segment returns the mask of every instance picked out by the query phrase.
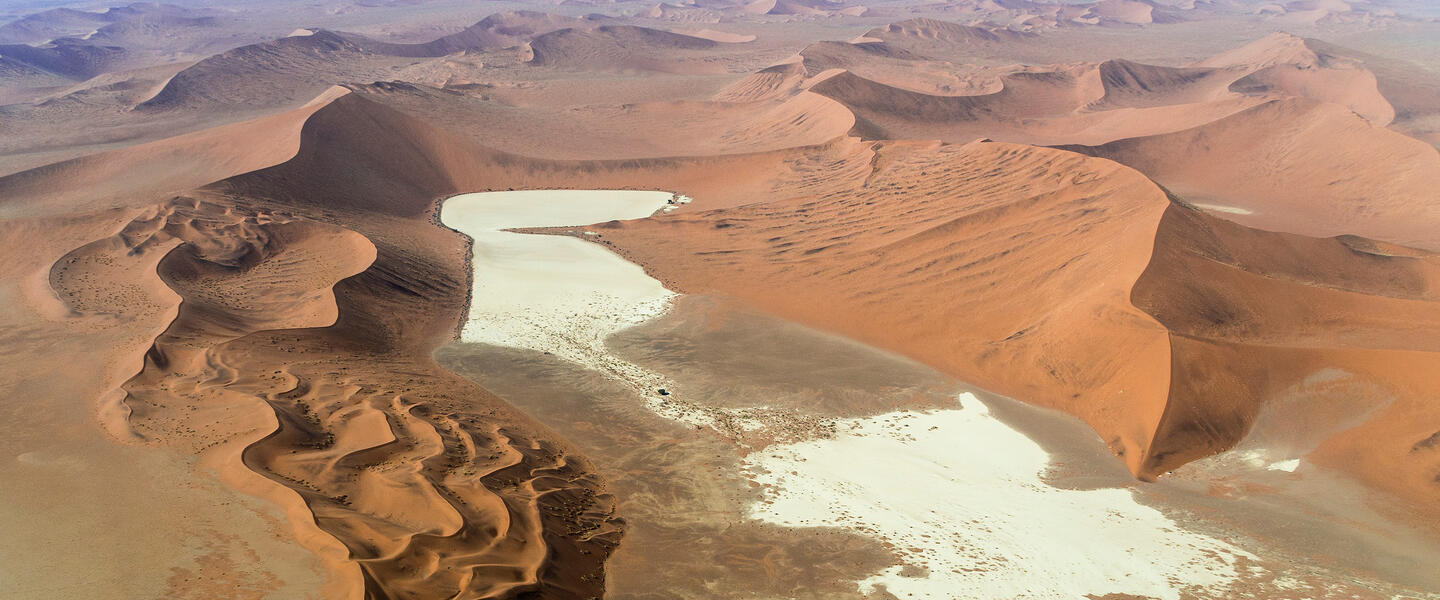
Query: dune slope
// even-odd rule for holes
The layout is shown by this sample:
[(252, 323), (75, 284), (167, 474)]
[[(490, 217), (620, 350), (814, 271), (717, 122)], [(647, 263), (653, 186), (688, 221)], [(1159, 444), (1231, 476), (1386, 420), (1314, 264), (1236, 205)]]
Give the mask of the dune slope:
[[(1418, 507), (1431, 506), (1440, 489), (1432, 483), (1435, 457), (1408, 453), (1396, 439), (1421, 440), (1440, 420), (1433, 407), (1421, 408), (1424, 368), (1407, 375), (1376, 369), (1388, 359), (1410, 366), (1438, 359), (1431, 337), (1412, 333), (1435, 328), (1435, 255), (1355, 238), (1341, 240), (1268, 233), (1210, 217), (1169, 197), (1162, 189), (1130, 169), (1061, 152), (1006, 144), (977, 143), (958, 148), (884, 144), (864, 185), (816, 197), (802, 196), (765, 204), (619, 224), (603, 230), (603, 239), (683, 291), (735, 295), (769, 311), (897, 351), (1002, 393), (1071, 412), (1088, 421), (1138, 477), (1152, 478), (1197, 458), (1228, 449), (1245, 435), (1261, 407), (1332, 365), (1394, 396), (1349, 399), (1355, 407), (1394, 401), (1372, 425), (1386, 442), (1329, 436), (1332, 426), (1317, 422), (1322, 453), (1341, 447), (1392, 463), (1406, 475), (1384, 480), (1350, 460), (1345, 466), (1353, 475), (1395, 492)], [(1415, 421), (1399, 425), (1400, 414), (1411, 414)]]
[(1175, 133), (1121, 140), (1093, 147), (1069, 147), (1082, 152), (1115, 160), (1140, 170), (1180, 196), (1203, 206), (1216, 206), (1229, 218), (1257, 227), (1320, 236), (1350, 234), (1440, 251), (1440, 207), (1433, 202), (1433, 192), (1440, 184), (1440, 152), (1428, 144), (1366, 122), (1342, 106), (1301, 99), (1275, 100), (1212, 123)]

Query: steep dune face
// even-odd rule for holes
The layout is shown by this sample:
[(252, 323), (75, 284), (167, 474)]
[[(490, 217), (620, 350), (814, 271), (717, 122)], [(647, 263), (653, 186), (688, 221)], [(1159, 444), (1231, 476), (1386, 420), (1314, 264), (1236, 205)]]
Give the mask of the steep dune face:
[[(323, 213), (366, 235), (379, 249), (374, 265), (336, 288), (340, 317), (328, 329), (278, 332), (232, 342), (220, 351), (239, 372), (262, 374), (279, 369), (292, 375), (237, 390), (266, 398), (282, 423), (276, 433), (245, 453), (246, 465), (302, 495), (321, 530), (340, 540), (363, 571), (367, 593), (391, 596), (499, 597), (528, 590), (559, 598), (593, 596), (603, 587), (602, 563), (619, 536), (611, 501), (583, 458), (558, 437), (474, 385), (445, 372), (428, 358), (432, 349), (450, 338), (463, 314), (467, 292), (464, 238), (436, 227), (428, 220), (435, 202), (457, 183), (447, 170), (461, 165), (436, 158), (463, 149), (436, 132), (417, 131), (410, 120), (363, 101), (337, 103), (307, 124), (307, 142), (296, 159), (279, 167), (231, 180), (216, 189), (225, 195)], [(369, 156), (355, 152), (367, 145), (337, 143), (335, 136), (355, 135), (370, 139)], [(387, 135), (415, 150), (400, 153), (373, 140)], [(354, 187), (333, 185), (338, 180), (354, 178)], [(368, 166), (369, 176), (353, 177)]]
[(1361, 52), (1314, 39), (1307, 39), (1306, 44), (1318, 53), (1342, 57), (1361, 65), (1376, 78), (1376, 88), (1380, 94), (1394, 109), (1395, 118), (1390, 127), (1405, 133), (1435, 143), (1440, 126), (1437, 122), (1440, 111), (1440, 77), (1413, 62), (1389, 58)]
[(812, 87), (812, 91), (835, 98), (873, 121), (902, 119), (916, 123), (930, 122), (940, 124), (959, 122), (999, 121), (1046, 117), (1064, 113), (1098, 98), (1097, 90), (1087, 90), (1075, 73), (1057, 72), (1018, 72), (1002, 78), (1002, 89), (992, 94), (969, 96), (939, 96), (907, 91), (876, 83), (848, 73), (837, 74)]
[(1199, 62), (1194, 66), (1225, 69), (1240, 74), (1230, 86), (1233, 91), (1253, 95), (1275, 94), (1308, 98), (1347, 106), (1377, 126), (1387, 125), (1395, 118), (1395, 110), (1380, 92), (1375, 75), (1359, 61), (1333, 53), (1321, 44), (1285, 33), (1274, 33), (1253, 43)]
[(125, 6), (116, 6), (100, 12), (60, 8), (30, 14), (0, 26), (0, 43), (36, 44), (69, 37), (88, 39), (99, 37), (108, 43), (125, 36), (126, 32), (155, 26), (188, 25), (212, 25), (218, 11), (189, 8), (169, 4), (136, 2)]
[(1256, 227), (1319, 236), (1351, 234), (1433, 250), (1440, 248), (1440, 209), (1433, 201), (1433, 192), (1440, 184), (1440, 154), (1428, 144), (1368, 123), (1342, 106), (1294, 99), (1271, 102), (1204, 126), (1175, 133), (1119, 141), (1078, 151), (1112, 159), (1136, 168), (1188, 200), (1224, 211), (1228, 218)]
[(970, 66), (958, 66), (948, 61), (927, 58), (892, 42), (870, 40), (861, 42), (819, 42), (808, 45), (798, 55), (806, 72), (818, 81), (841, 69), (867, 80), (909, 91), (946, 96), (957, 95), (984, 95), (1001, 90), (1000, 76), (1004, 74)]
[(15, 215), (59, 214), (71, 210), (93, 210), (108, 207), (141, 205), (228, 177), (278, 164), (292, 157), (299, 148), (301, 125), (316, 111), (346, 92), (342, 87), (324, 91), (310, 102), (291, 111), (112, 151), (90, 155), (0, 177), (0, 214)]
[[(299, 153), (290, 161), (191, 192), (133, 220), (119, 232), (71, 252), (51, 269), (50, 286), (75, 311), (124, 311), (135, 269), (161, 254), (157, 282), (181, 298), (180, 310), (146, 353), (143, 370), (123, 385), (123, 398), (107, 407), (102, 419), (138, 442), (200, 455), (236, 488), (286, 508), (295, 536), (331, 569), (334, 596), (499, 598), (533, 593), (549, 598), (590, 598), (604, 590), (603, 562), (621, 536), (611, 500), (587, 461), (568, 443), (474, 384), (442, 369), (429, 358), (434, 348), (451, 340), (467, 304), (466, 239), (431, 222), (437, 198), (487, 182), (514, 182), (535, 166), (464, 142), (369, 100), (346, 96), (320, 110), (306, 123)], [(552, 168), (561, 178), (585, 178), (583, 164)], [(608, 169), (635, 172), (636, 164)]]
[(530, 13), (503, 13), (484, 20), (460, 32), (424, 43), (402, 44), (377, 41), (361, 35), (325, 30), (245, 46), (215, 54), (179, 72), (152, 98), (136, 107), (147, 112), (200, 109), (248, 112), (286, 107), (310, 98), (324, 88), (335, 85), (390, 80), (403, 73), (418, 80), (462, 78), (480, 64), (469, 61), (444, 61), (444, 57), (471, 52), (483, 52), (517, 45), (535, 32), (552, 31), (555, 27), (584, 25), (585, 21)]
[[(462, 192), (509, 188), (684, 189), (706, 192), (719, 205), (752, 201), (772, 191), (776, 179), (806, 173), (805, 190), (823, 190), (846, 184), (871, 159), (865, 146), (844, 138), (816, 146), (731, 156), (605, 160), (542, 160), (494, 150), (484, 145), (492, 131), (484, 119), (457, 118), (454, 126), (442, 129), (410, 114), (427, 114), (423, 99), (410, 95), (351, 94), (314, 115), (305, 126), (314, 144), (303, 145), (296, 159), (281, 168), (264, 170), (225, 182), (227, 193), (286, 198), (380, 213), (412, 216), (426, 211), (432, 199)], [(324, 184), (293, 192), (295, 181), (304, 179), (308, 168), (338, 175)], [(323, 152), (319, 149), (332, 146), (349, 149), (344, 153)], [(826, 168), (848, 172), (846, 178), (836, 179)], [(394, 140), (390, 145), (373, 143), (375, 139)]]
[[(1309, 442), (1274, 448), (1273, 460), (1310, 456), (1409, 501), (1423, 516), (1434, 517), (1440, 490), (1433, 480), (1440, 458), (1414, 449), (1440, 424), (1440, 409), (1427, 400), (1436, 394), (1436, 380), (1428, 375), (1440, 362), (1440, 255), (1379, 244), (1355, 237), (1317, 238), (1255, 230), (1177, 205), (1168, 211), (1157, 232), (1154, 257), (1132, 290), (1132, 302), (1170, 329), (1173, 369), (1165, 416), (1156, 432), (1156, 444), (1142, 471), (1149, 474), (1163, 473), (1193, 459), (1229, 448), (1247, 431), (1263, 406), (1313, 382), (1338, 377), (1344, 385), (1333, 398), (1321, 390), (1308, 399), (1318, 408), (1303, 421), (1292, 424), (1296, 436)], [(1373, 411), (1374, 416), (1356, 427), (1355, 416)], [(1394, 465), (1382, 474), (1375, 464)], [(1366, 466), (1355, 455), (1376, 461)]]
[[(204, 454), (209, 440), (235, 440), (243, 451), (212, 458), (228, 472), (259, 474), (246, 491), (287, 507), (298, 539), (326, 561), (343, 591), (378, 597), (510, 597), (529, 593), (551, 598), (590, 598), (604, 590), (603, 562), (621, 535), (612, 500), (588, 463), (570, 444), (472, 383), (443, 370), (429, 358), (434, 348), (451, 340), (466, 308), (466, 239), (432, 223), (437, 198), (486, 186), (677, 183), (754, 197), (724, 174), (804, 171), (794, 152), (727, 159), (548, 163), (492, 151), (352, 93), (331, 103), (306, 121), (299, 153), (290, 161), (193, 191), (158, 213), (137, 220), (119, 234), (77, 251), (61, 265), (89, 264), (84, 273), (62, 269), (51, 285), (66, 292), (120, 276), (110, 267), (139, 247), (172, 251), (157, 267), (165, 284), (183, 299), (172, 326), (154, 341), (140, 374), (129, 381), (108, 419), (146, 443)], [(87, 260), (97, 248), (110, 259)], [(708, 161), (729, 162), (726, 171)]]
[(1177, 68), (1148, 65), (1121, 59), (1102, 62), (1097, 68), (1097, 74), (1104, 88), (1104, 97), (1089, 108), (1137, 108), (1205, 102), (1225, 99), (1228, 74), (1221, 70), (1204, 68)]
[(1080, 415), (1093, 425), (1134, 470), (1142, 467), (1163, 409), (1169, 363), (1165, 329), (1128, 303), (1128, 289), (1148, 262), (1155, 227), (1169, 202), (1161, 191), (1136, 173), (1109, 162), (1088, 160), (1073, 154), (1004, 144), (972, 144), (962, 148), (899, 145), (882, 146), (868, 179), (845, 190), (708, 213), (680, 214), (603, 230), (603, 238), (686, 292), (734, 295), (778, 314), (901, 352), (985, 386)]
[[(660, 101), (622, 104), (597, 104), (581, 107), (513, 106), (450, 90), (391, 83), (355, 87), (374, 97), (383, 97), (385, 101), (423, 119), (434, 115), (433, 122), (460, 117), (467, 123), (484, 124), (483, 133), (475, 139), (488, 148), (539, 159), (583, 160), (732, 155), (825, 144), (845, 135), (855, 123), (850, 112), (836, 102), (800, 89), (798, 78), (766, 80), (761, 77), (740, 81), (715, 100)], [(552, 144), (555, 139), (567, 139), (566, 145)]]
[[(1390, 442), (1369, 444), (1336, 432), (1354, 425), (1347, 416), (1392, 401), (1376, 429), (1391, 428), (1413, 444), (1440, 421), (1433, 408), (1416, 409), (1433, 390), (1418, 381), (1424, 371), (1376, 370), (1384, 353), (1409, 366), (1437, 359), (1434, 336), (1414, 333), (1436, 328), (1436, 256), (1353, 238), (1341, 240), (1268, 233), (1217, 219), (1173, 201), (1154, 183), (1113, 163), (1007, 144), (979, 143), (959, 148), (882, 145), (866, 183), (832, 193), (703, 213), (682, 214), (607, 227), (602, 238), (683, 291), (733, 295), (778, 314), (898, 351), (1000, 392), (1071, 412), (1088, 421), (1139, 478), (1154, 478), (1187, 462), (1228, 449), (1245, 436), (1261, 407), (1332, 369), (1343, 369), (1360, 389), (1383, 389), (1380, 394), (1336, 398), (1349, 408), (1309, 424), (1317, 441), (1292, 456), (1344, 447), (1402, 465), (1403, 481), (1381, 485), (1420, 507), (1434, 500), (1434, 458)], [(1365, 480), (1379, 478), (1350, 461), (1343, 468)], [(1401, 426), (1392, 410), (1418, 417)]]
[(207, 58), (176, 74), (156, 96), (141, 104), (138, 108), (151, 111), (187, 107), (228, 107), (243, 110), (301, 102), (348, 78), (362, 79), (367, 72), (382, 73), (381, 60), (368, 59), (363, 45), (333, 32), (322, 31), (309, 36), (296, 36), (239, 48)]

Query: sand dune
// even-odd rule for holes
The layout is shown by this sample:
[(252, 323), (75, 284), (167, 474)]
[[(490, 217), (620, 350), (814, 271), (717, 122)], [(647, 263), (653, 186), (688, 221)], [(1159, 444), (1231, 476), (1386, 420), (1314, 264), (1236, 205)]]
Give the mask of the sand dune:
[(1048, 67), (962, 68), (924, 58), (917, 51), (938, 56), (1018, 43), (985, 30), (917, 20), (867, 32), (865, 39), (883, 40), (859, 44), (818, 43), (801, 52), (811, 75), (827, 69), (845, 69), (848, 73), (826, 78), (811, 89), (841, 102), (874, 127), (867, 133), (896, 139), (935, 138), (959, 144), (980, 137), (1033, 144), (1102, 143), (1120, 138), (1171, 132), (1199, 126), (1278, 97), (1298, 97), (1345, 106), (1379, 127), (1395, 119), (1395, 108), (1379, 93), (1377, 77), (1358, 60), (1341, 56), (1314, 42), (1280, 33), (1186, 67), (1165, 67), (1118, 59), (1087, 65), (1057, 65)]
[[(612, 159), (726, 155), (825, 144), (845, 135), (855, 123), (850, 112), (829, 99), (799, 90), (794, 79), (788, 84), (778, 80), (765, 83), (753, 78), (721, 91), (723, 103), (706, 100), (660, 101), (619, 104), (599, 104), (582, 107), (510, 106), (470, 95), (416, 86), (383, 84), (364, 88), (417, 115), (466, 115), (465, 119), (486, 124), (476, 140), (487, 147), (535, 158), (558, 159)], [(547, 142), (561, 137), (569, 142), (561, 147)], [(665, 129), (653, 127), (656, 122), (672, 123)]]
[[(497, 597), (529, 590), (551, 597), (590, 597), (604, 583), (599, 567), (620, 534), (602, 485), (577, 451), (504, 403), (420, 357), (455, 334), (469, 289), (464, 273), (465, 240), (429, 221), (437, 198), (484, 183), (634, 177), (639, 173), (697, 181), (708, 168), (677, 175), (684, 164), (542, 163), (487, 150), (351, 93), (316, 112), (305, 127), (300, 151), (293, 160), (196, 191), (172, 214), (135, 223), (117, 241), (179, 237), (182, 249), (161, 264), (161, 276), (192, 305), (152, 347), (145, 370), (126, 385), (124, 422), (151, 443), (193, 449), (188, 439), (213, 439), (256, 430), (268, 410), (276, 422), (238, 458), (272, 483), (256, 493), (314, 517), (313, 525), (296, 521), (297, 537), (331, 562), (337, 580), (372, 594)], [(334, 286), (335, 312), (329, 312), (326, 293), (283, 300), (267, 293), (264, 306), (239, 287), (262, 291), (271, 271), (280, 283), (333, 280), (323, 260), (289, 259), (278, 243), (263, 242), (287, 231), (309, 247), (374, 244), (375, 262)], [(249, 316), (251, 309), (294, 316), (276, 321)], [(188, 407), (224, 407), (224, 419)], [(256, 213), (258, 205), (282, 209), (277, 213)], [(363, 265), (336, 266), (342, 275)], [(297, 225), (322, 220), (336, 225)], [(293, 308), (276, 311), (275, 300)]]
[[(1420, 408), (1414, 395), (1432, 384), (1409, 382), (1423, 378), (1419, 371), (1374, 371), (1374, 365), (1392, 360), (1400, 364), (1440, 361), (1440, 348), (1426, 332), (1440, 327), (1435, 316), (1440, 257), (1432, 253), (1392, 247), (1357, 238), (1316, 238), (1258, 231), (1210, 216), (1177, 208), (1167, 213), (1157, 236), (1156, 254), (1132, 291), (1132, 301), (1172, 331), (1172, 355), (1176, 363), (1166, 421), (1156, 436), (1170, 440), (1170, 448), (1156, 452), (1152, 465), (1158, 472), (1236, 443), (1227, 421), (1239, 421), (1241, 430), (1247, 429), (1264, 401), (1285, 396), (1286, 390), (1329, 369), (1337, 369), (1358, 384), (1380, 385), (1380, 390), (1346, 394), (1352, 414), (1376, 405), (1385, 406), (1365, 428), (1379, 437), (1421, 440), (1435, 418), (1433, 408)], [(1385, 463), (1397, 467), (1385, 487), (1399, 491), (1418, 507), (1433, 505), (1434, 490), (1418, 472), (1435, 467), (1434, 459), (1382, 444), (1367, 444), (1366, 453), (1386, 452)], [(1325, 435), (1345, 429), (1317, 414), (1309, 427), (1320, 430), (1324, 448), (1356, 444)], [(1415, 422), (1399, 425), (1393, 410), (1410, 416)], [(1323, 334), (1315, 330), (1313, 323), (1330, 323)], [(1369, 473), (1353, 472), (1359, 478), (1374, 479)]]
[[(1435, 349), (1402, 333), (1433, 320), (1433, 256), (1386, 263), (1395, 275), (1366, 275), (1385, 260), (1330, 240), (1259, 233), (1236, 225), (1223, 225), (1247, 241), (1227, 242), (1223, 253), (1206, 240), (1221, 223), (1171, 201), (1162, 190), (1132, 170), (1067, 154), (986, 142), (958, 148), (882, 147), (867, 184), (834, 194), (636, 223), (604, 231), (605, 239), (681, 290), (736, 295), (770, 311), (898, 351), (990, 388), (1074, 413), (1089, 422), (1138, 476), (1150, 477), (1238, 442), (1261, 404), (1311, 374), (1316, 356), (1348, 356), (1363, 349), (1394, 351), (1410, 360), (1433, 360)], [(1289, 251), (1319, 263), (1239, 267), (1267, 274), (1245, 283), (1213, 274), (1225, 289), (1249, 299), (1220, 300), (1187, 286), (1192, 274), (1220, 256), (1263, 264), (1298, 244), (1307, 248)], [(1416, 477), (1391, 486), (1419, 507), (1435, 493)], [(1294, 287), (1263, 292), (1252, 287), (1282, 277), (1297, 279)], [(1382, 280), (1406, 281), (1408, 300), (1397, 300)], [(1420, 472), (1428, 467), (1391, 449), (1390, 458)], [(1318, 321), (1331, 324), (1317, 337), (1292, 338)], [(1398, 321), (1370, 321), (1366, 314), (1392, 314), (1393, 301)], [(1184, 267), (1171, 266), (1177, 253), (1202, 262)]]
[(1032, 35), (1006, 29), (971, 26), (927, 18), (917, 18), (894, 23), (868, 31), (861, 37), (890, 43), (921, 52), (943, 47), (946, 54), (959, 50), (973, 52), (979, 50), (989, 54), (1023, 43)]
[(42, 72), (46, 72), (70, 79), (83, 80), (114, 69), (118, 64), (124, 64), (126, 51), (121, 47), (99, 46), (73, 42), (63, 39), (53, 44), (37, 47), (24, 44), (0, 45), (0, 56), (15, 64), (23, 65)]
[(780, 97), (785, 97), (800, 91), (807, 73), (801, 62), (789, 62), (765, 68), (742, 79), (728, 86), (713, 96), (714, 100), (724, 102), (745, 102), (765, 100)]
[(1246, 73), (1231, 84), (1231, 90), (1252, 95), (1279, 94), (1308, 98), (1347, 106), (1376, 125), (1383, 126), (1389, 124), (1395, 115), (1394, 109), (1378, 89), (1375, 75), (1360, 62), (1329, 51), (1322, 45), (1285, 33), (1275, 33), (1253, 43), (1199, 62), (1195, 66), (1219, 68)]
[(1120, 59), (1103, 62), (1097, 66), (1097, 72), (1104, 90), (1104, 96), (1090, 109), (1107, 108), (1142, 108), (1223, 100), (1227, 97), (1228, 74), (1220, 70), (1201, 68), (1177, 68), (1148, 65)]
[(178, 73), (160, 92), (140, 106), (151, 111), (201, 107), (251, 110), (280, 107), (314, 95), (318, 89), (343, 83), (364, 83), (393, 79), (399, 69), (410, 69), (417, 79), (434, 79), (438, 85), (481, 65), (443, 60), (447, 56), (503, 49), (522, 45), (535, 36), (560, 29), (588, 28), (594, 25), (588, 20), (525, 11), (494, 14), (461, 31), (426, 42), (410, 44), (382, 42), (363, 35), (319, 29), (309, 35), (285, 37), (216, 54)]
[[(192, 106), (230, 106), (250, 109), (301, 102), (344, 80), (347, 75), (358, 76), (366, 69), (365, 46), (333, 32), (321, 31), (309, 36), (288, 37), (270, 42), (243, 47), (207, 58), (175, 75), (160, 92), (138, 107), (145, 110), (158, 110)], [(348, 68), (335, 69), (341, 65), (355, 65)], [(370, 70), (378, 74), (379, 70), (371, 65)]]
[[(1134, 470), (1140, 469), (1165, 403), (1165, 329), (1126, 301), (1127, 291), (1148, 260), (1155, 228), (1168, 203), (1162, 192), (1136, 173), (1103, 161), (1089, 162), (1076, 155), (1001, 144), (974, 144), (963, 147), (899, 146), (879, 151), (871, 175), (847, 189), (816, 197), (804, 196), (717, 213), (680, 216), (604, 231), (604, 237), (681, 291), (733, 294), (775, 313), (901, 352), (979, 384), (1076, 413), (1091, 423)], [(655, 236), (663, 236), (695, 250), (659, 254)], [(1027, 365), (1023, 378), (1006, 376), (1014, 365)], [(1081, 238), (1106, 239), (1104, 246), (1086, 247)], [(1076, 233), (1047, 233), (1047, 223)]]
[[(144, 371), (125, 385), (124, 423), (148, 442), (200, 452), (207, 441), (252, 431), (259, 408), (279, 424), (225, 465), (261, 473), (273, 483), (263, 495), (314, 514), (314, 521), (292, 521), (299, 539), (330, 559), (340, 581), (371, 594), (498, 596), (520, 589), (540, 589), (550, 597), (588, 597), (603, 580), (595, 572), (617, 534), (603, 495), (584, 462), (561, 442), (547, 441), (544, 430), (469, 383), (448, 374), (412, 351), (448, 340), (468, 292), (462, 270), (464, 239), (434, 227), (427, 218), (428, 196), (413, 197), (414, 207), (392, 217), (311, 197), (297, 204), (272, 195), (268, 206), (291, 206), (281, 213), (260, 212), (204, 190), (199, 201), (182, 201), (172, 212), (132, 224), (115, 239), (120, 245), (141, 247), (176, 239), (182, 245), (159, 264), (161, 278), (184, 299), (180, 314), (150, 350)], [(311, 133), (298, 159), (270, 171), (303, 170), (324, 178)], [(316, 223), (305, 212), (351, 210), (353, 231)], [(249, 178), (292, 185), (305, 186), (304, 179), (270, 179), (264, 170), (222, 184), (231, 193), (247, 187)], [(338, 124), (365, 113), (332, 104)], [(72, 276), (67, 269), (55, 285), (65, 291)], [(344, 544), (339, 554), (328, 548), (329, 539)], [(104, 280), (104, 272), (87, 274), (83, 281)], [(433, 299), (416, 310), (417, 294)], [(328, 285), (357, 271), (333, 289)]]
[(274, 165), (289, 159), (299, 148), (301, 127), (307, 118), (333, 99), (347, 93), (342, 87), (323, 91), (308, 103), (291, 111), (109, 152), (94, 154), (25, 171), (0, 178), (0, 192), (6, 200), (0, 206), (0, 214), (31, 216), (77, 210), (95, 210), (108, 207), (145, 205), (159, 199), (228, 177)]
[(607, 20), (597, 16), (581, 18), (574, 18), (540, 12), (522, 10), (491, 15), (460, 32), (418, 45), (424, 52), (423, 56), (439, 56), (467, 50), (497, 49), (521, 45), (538, 35), (565, 28), (583, 28), (603, 24)]
[[(1180, 130), (1209, 122), (1257, 104), (1261, 100), (1241, 97), (1203, 103), (1162, 105), (1133, 108), (1124, 106), (1123, 93), (1108, 94), (1097, 71), (1083, 67), (1058, 71), (1018, 71), (1000, 77), (1001, 89), (992, 93), (969, 96), (943, 96), (909, 91), (868, 80), (847, 72), (823, 80), (810, 89), (850, 107), (858, 119), (872, 127), (862, 135), (892, 139), (937, 139), (958, 144), (981, 138), (1045, 145), (1068, 143), (1099, 143), (1139, 135)], [(1105, 111), (1106, 98), (1120, 103), (1123, 107)], [(1092, 112), (1081, 110), (1094, 104), (1099, 110)]]
[(69, 35), (79, 35), (93, 30), (115, 21), (121, 10), (113, 9), (103, 12), (95, 12), (64, 8), (59, 8), (30, 14), (0, 26), (0, 43), (38, 43)]
[[(1197, 128), (1169, 134), (1118, 141), (1080, 151), (1122, 162), (1142, 171), (1182, 197), (1199, 203), (1237, 208), (1226, 217), (1252, 226), (1317, 236), (1354, 234), (1394, 243), (1440, 250), (1440, 212), (1431, 199), (1440, 179), (1440, 154), (1430, 145), (1366, 122), (1343, 106), (1293, 99), (1274, 101)], [(1337, 139), (1346, 139), (1345, 146), (1325, 143)]]
[(0, 26), (0, 43), (38, 44), (64, 38), (92, 39), (97, 38), (112, 40), (127, 28), (150, 25), (211, 24), (217, 15), (215, 11), (182, 7), (168, 4), (135, 2), (125, 6), (116, 6), (97, 12), (67, 8), (59, 8), (32, 13)]
[[(79, 369), (105, 371), (77, 393), (100, 391), (99, 425), (131, 445), (196, 462), (235, 492), (283, 511), (285, 532), (314, 555), (325, 576), (322, 597), (593, 598), (605, 593), (606, 561), (625, 533), (623, 507), (583, 448), (431, 358), (475, 316), (503, 321), (476, 292), (512, 293), (473, 282), (472, 241), (438, 223), (441, 199), (468, 192), (538, 189), (675, 190), (697, 200), (654, 217), (568, 228), (644, 267), (649, 301), (677, 292), (713, 294), (912, 358), (982, 387), (1081, 417), (1136, 478), (1152, 480), (1188, 463), (1238, 448), (1218, 461), (1294, 475), (1324, 466), (1399, 500), (1418, 531), (1432, 532), (1440, 503), (1435, 368), (1440, 366), (1440, 218), (1430, 197), (1440, 184), (1440, 152), (1397, 131), (1423, 132), (1433, 109), (1425, 77), (1312, 40), (1279, 34), (1186, 67), (1120, 59), (1027, 66), (1004, 60), (1025, 47), (1066, 43), (1029, 32), (1099, 25), (1116, 45), (1191, 8), (1134, 0), (1076, 4), (958, 2), (914, 14), (972, 15), (964, 25), (923, 17), (876, 28), (866, 6), (810, 0), (713, 1), (626, 17), (500, 13), (463, 29), (449, 23), (373, 37), (302, 24), (308, 33), (221, 52), (181, 69), (121, 73), (129, 46), (108, 57), (98, 41), (0, 47), (0, 70), (31, 85), (0, 113), (32, 121), (7, 144), (18, 164), (49, 163), (0, 178), (0, 228), (37, 253), (1, 270), (4, 297), (25, 306), (6, 347), (17, 360), (55, 361), (27, 337), (64, 336)], [(527, 345), (542, 333), (501, 328), (510, 347), (609, 355), (606, 337), (630, 322), (605, 312), (582, 343)], [(820, 489), (849, 482), (844, 469), (799, 475), (793, 464), (829, 451), (794, 444), (774, 477)], [(65, 12), (1, 32), (16, 39), (91, 21)], [(1116, 582), (1165, 596), (1174, 582), (1114, 576), (1085, 591), (1106, 594)], [(721, 557), (774, 578), (763, 543)], [(899, 570), (876, 567), (874, 583), (942, 595)], [(94, 130), (100, 153), (76, 149), (64, 135)], [(986, 415), (945, 413), (935, 423), (959, 426)], [(1031, 459), (1019, 466), (1027, 482), (1047, 467)], [(661, 413), (707, 436), (706, 422)], [(884, 554), (852, 540), (869, 566)], [(107, 350), (78, 350), (83, 330)], [(927, 525), (908, 528), (894, 539), (923, 539)], [(944, 446), (943, 434), (915, 432), (925, 445)], [(45, 124), (89, 119), (50, 135)], [(118, 26), (95, 39), (141, 35)]]
[(643, 70), (680, 73), (723, 72), (727, 69), (714, 53), (720, 42), (705, 38), (634, 26), (604, 26), (591, 30), (566, 29), (537, 36), (529, 44), (533, 54), (531, 63), (538, 66), (604, 70)]

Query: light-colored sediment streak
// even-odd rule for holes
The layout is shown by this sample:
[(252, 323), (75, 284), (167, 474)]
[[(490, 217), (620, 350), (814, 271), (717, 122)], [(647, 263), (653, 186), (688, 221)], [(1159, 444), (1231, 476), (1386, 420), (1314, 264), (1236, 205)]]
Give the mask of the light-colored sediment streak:
[(1238, 559), (1255, 557), (1225, 542), (1184, 529), (1153, 508), (1140, 505), (1126, 489), (1065, 490), (1043, 482), (1050, 458), (1039, 445), (995, 418), (973, 394), (964, 393), (957, 408), (922, 412), (903, 412), (839, 421), (836, 437), (770, 447), (745, 458), (746, 467), (765, 490), (765, 500), (752, 506), (752, 517), (787, 526), (840, 526), (880, 536), (893, 543), (904, 563), (862, 580), (862, 588), (882, 588), (901, 598), (1069, 598), (1120, 593), (1168, 599), (1179, 599), (1183, 592), (1218, 592), (1243, 574)]
[(1191, 205), (1202, 210), (1227, 214), (1244, 215), (1249, 215), (1254, 214), (1254, 210), (1232, 206), (1216, 204), (1192, 203)]

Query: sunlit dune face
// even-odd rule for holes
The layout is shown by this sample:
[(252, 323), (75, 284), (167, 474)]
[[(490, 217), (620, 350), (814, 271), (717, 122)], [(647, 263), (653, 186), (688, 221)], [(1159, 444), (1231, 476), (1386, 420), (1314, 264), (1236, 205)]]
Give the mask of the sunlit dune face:
[(1424, 0), (1227, 2), (1180, 0), (691, 0), (669, 3), (581, 0), (507, 9), (433, 0), (193, 0), (176, 5), (24, 0), (0, 5), (0, 365), (0, 398), (0, 596), (18, 598), (321, 600), (783, 598), (836, 600), (990, 598), (1431, 598), (1440, 587), (1440, 233), (1440, 12)]

